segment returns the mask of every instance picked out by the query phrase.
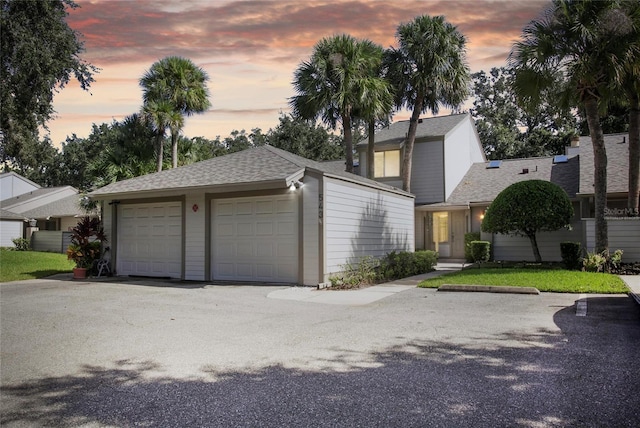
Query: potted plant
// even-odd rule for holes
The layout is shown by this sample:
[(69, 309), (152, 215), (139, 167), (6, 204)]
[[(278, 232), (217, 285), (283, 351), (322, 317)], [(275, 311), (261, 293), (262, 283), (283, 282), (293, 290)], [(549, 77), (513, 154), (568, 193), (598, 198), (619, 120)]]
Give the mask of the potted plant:
[(91, 269), (95, 261), (100, 258), (102, 242), (106, 242), (106, 237), (100, 224), (100, 220), (95, 217), (87, 217), (80, 218), (78, 223), (72, 230), (71, 242), (67, 250), (68, 259), (73, 260), (77, 266), (73, 269), (74, 279), (82, 279), (87, 277), (87, 270)]

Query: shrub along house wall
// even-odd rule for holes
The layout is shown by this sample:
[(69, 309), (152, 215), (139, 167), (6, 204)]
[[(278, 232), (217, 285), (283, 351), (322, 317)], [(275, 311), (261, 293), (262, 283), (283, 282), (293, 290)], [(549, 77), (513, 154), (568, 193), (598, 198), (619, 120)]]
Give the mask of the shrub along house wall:
[[(623, 250), (622, 263), (640, 262), (640, 217), (620, 217), (622, 218), (607, 219), (608, 229), (608, 238), (609, 248), (611, 252), (619, 249)], [(595, 247), (595, 219), (585, 219), (585, 232), (586, 250), (590, 252), (594, 251)]]

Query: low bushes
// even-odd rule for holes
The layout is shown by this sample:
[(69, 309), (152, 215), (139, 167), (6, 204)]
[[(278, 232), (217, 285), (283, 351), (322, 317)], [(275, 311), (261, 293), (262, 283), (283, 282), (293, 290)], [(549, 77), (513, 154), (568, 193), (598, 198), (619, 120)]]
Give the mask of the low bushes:
[(15, 247), (14, 248), (15, 251), (29, 251), (31, 250), (29, 241), (27, 239), (23, 238), (16, 238), (12, 240), (12, 241)]
[(357, 263), (344, 265), (341, 273), (332, 275), (329, 279), (333, 288), (347, 289), (352, 288), (357, 288), (364, 285), (370, 285), (374, 284), (429, 272), (434, 270), (434, 267), (437, 262), (437, 253), (433, 251), (399, 252), (392, 251), (380, 259), (369, 256), (364, 257)]
[(465, 251), (464, 249), (465, 257), (465, 261), (470, 263), (474, 261), (472, 254), (471, 247), (471, 241), (480, 241), (481, 237), (481, 232), (469, 232), (464, 235)]
[(567, 269), (572, 270), (578, 270), (581, 266), (581, 246), (580, 242), (572, 242), (566, 241), (560, 243), (561, 257), (564, 264)]
[(490, 249), (491, 243), (487, 241), (471, 241), (470, 244), (472, 260), (475, 262), (480, 262), (480, 263), (489, 261), (490, 257)]

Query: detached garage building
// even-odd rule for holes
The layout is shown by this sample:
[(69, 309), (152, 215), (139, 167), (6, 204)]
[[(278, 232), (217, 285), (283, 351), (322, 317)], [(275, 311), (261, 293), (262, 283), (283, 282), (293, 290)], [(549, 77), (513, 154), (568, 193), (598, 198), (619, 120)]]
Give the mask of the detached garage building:
[(91, 193), (92, 199), (101, 201), (104, 227), (109, 239), (111, 261), (117, 275), (164, 277), (201, 281), (247, 281), (315, 285), (327, 281), (331, 273), (340, 272), (346, 263), (352, 263), (367, 255), (379, 257), (391, 251), (414, 250), (414, 195), (393, 187), (345, 172), (334, 163), (315, 162), (269, 146), (263, 146), (181, 167), (111, 184)]

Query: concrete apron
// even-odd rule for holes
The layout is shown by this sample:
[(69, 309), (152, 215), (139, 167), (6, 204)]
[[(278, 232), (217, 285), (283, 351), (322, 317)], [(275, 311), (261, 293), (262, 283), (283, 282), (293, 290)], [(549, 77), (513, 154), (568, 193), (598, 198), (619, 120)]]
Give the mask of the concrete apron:
[(461, 270), (465, 264), (461, 263), (445, 263), (436, 264), (435, 271), (369, 287), (352, 290), (320, 290), (310, 287), (292, 287), (274, 291), (268, 294), (268, 298), (287, 300), (291, 300), (325, 304), (358, 306), (361, 305), (366, 305), (406, 290), (416, 287), (422, 280)]

